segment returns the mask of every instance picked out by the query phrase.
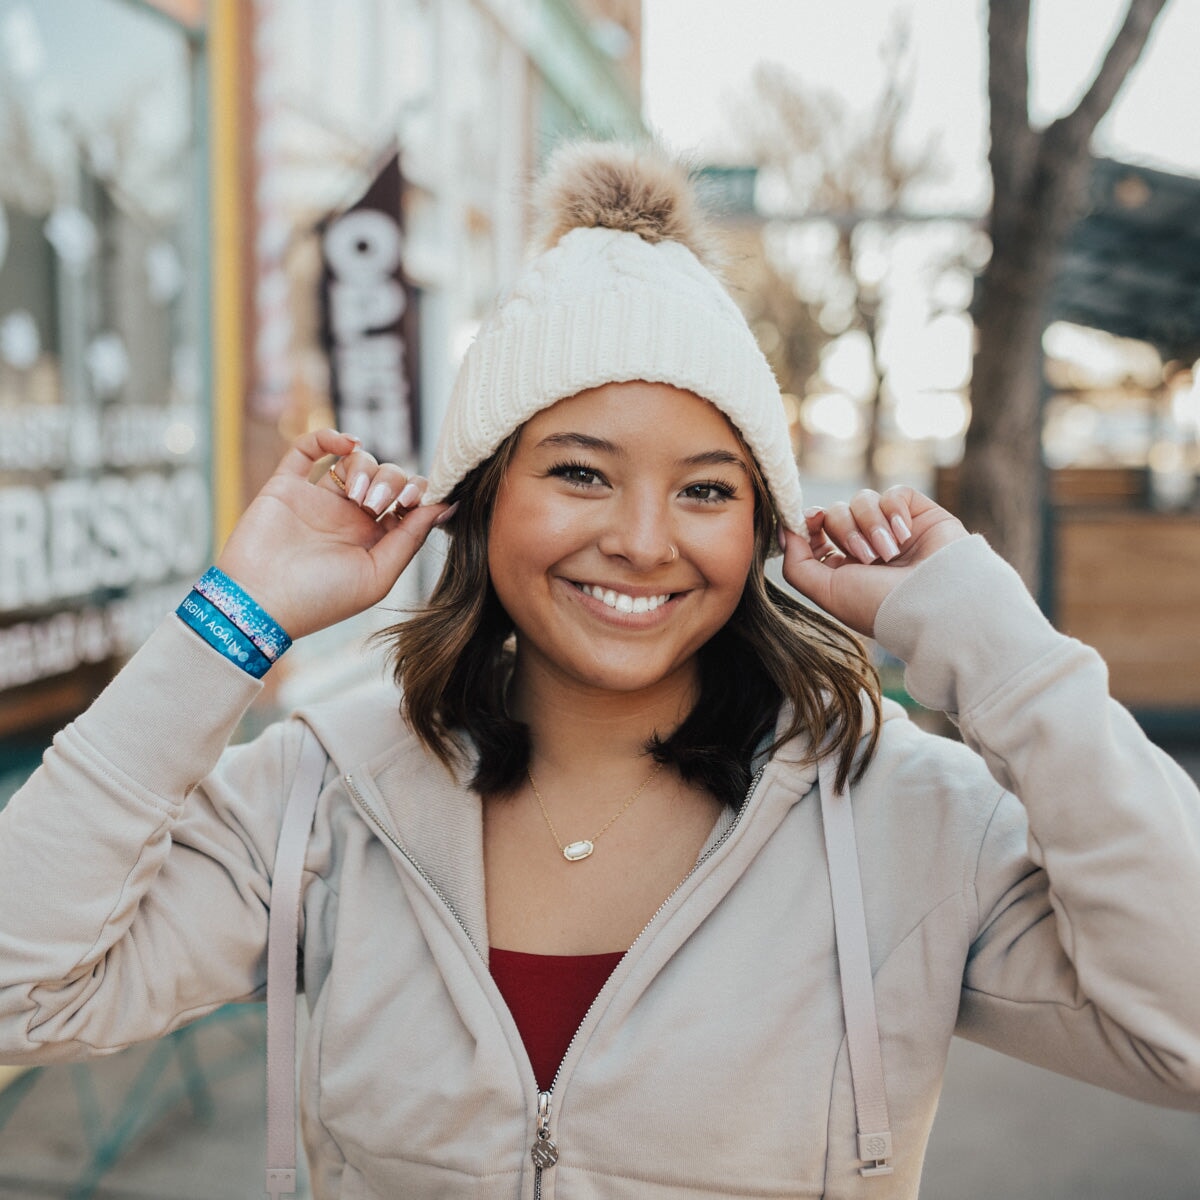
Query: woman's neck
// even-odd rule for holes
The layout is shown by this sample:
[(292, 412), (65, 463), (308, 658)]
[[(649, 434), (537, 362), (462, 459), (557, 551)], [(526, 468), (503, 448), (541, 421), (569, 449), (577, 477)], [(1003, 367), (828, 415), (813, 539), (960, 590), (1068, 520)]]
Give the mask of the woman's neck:
[(585, 775), (593, 770), (607, 775), (624, 768), (635, 774), (645, 770), (644, 748), (654, 734), (667, 738), (689, 713), (699, 688), (693, 667), (676, 672), (649, 688), (630, 693), (600, 690), (539, 670), (524, 669), (518, 658), (510, 696), (510, 709), (530, 728), (533, 770), (556, 774)]

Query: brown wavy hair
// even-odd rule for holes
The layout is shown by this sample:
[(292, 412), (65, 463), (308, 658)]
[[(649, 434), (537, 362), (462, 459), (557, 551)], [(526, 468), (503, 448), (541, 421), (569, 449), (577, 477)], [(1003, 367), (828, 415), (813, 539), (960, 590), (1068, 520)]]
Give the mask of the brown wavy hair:
[[(646, 749), (656, 760), (673, 766), (685, 781), (700, 785), (723, 802), (739, 807), (751, 783), (750, 763), (764, 740), (773, 737), (781, 703), (789, 703), (792, 713), (775, 746), (804, 731), (814, 748), (827, 744), (837, 758), (837, 786), (860, 776), (875, 749), (881, 717), (880, 682), (861, 641), (844, 627), (774, 584), (765, 574), (765, 563), (776, 543), (776, 518), (766, 484), (749, 452), (755, 500), (755, 551), (743, 594), (728, 622), (698, 652), (700, 695), (690, 714), (667, 736), (653, 735)], [(530, 755), (529, 727), (508, 715), (505, 698), (513, 662), (513, 624), (491, 585), (488, 567), (488, 537), (494, 502), (522, 431), (516, 430), (457, 486), (450, 498), (460, 506), (445, 528), (449, 538), (447, 558), (431, 598), (420, 610), (377, 636), (388, 645), (395, 678), (402, 690), (402, 713), (418, 737), (451, 771), (470, 764), (469, 743), (478, 753), (470, 786), (481, 794), (511, 792), (523, 782)], [(866, 751), (854, 768), (867, 705), (874, 716)]]

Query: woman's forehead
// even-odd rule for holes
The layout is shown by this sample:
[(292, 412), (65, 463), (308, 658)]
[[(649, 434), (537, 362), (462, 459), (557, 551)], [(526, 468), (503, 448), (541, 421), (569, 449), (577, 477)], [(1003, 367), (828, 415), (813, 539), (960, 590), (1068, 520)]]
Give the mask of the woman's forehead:
[(580, 449), (621, 452), (651, 443), (681, 450), (681, 457), (718, 450), (749, 457), (743, 441), (726, 416), (711, 403), (690, 392), (668, 384), (632, 381), (606, 384), (564, 399), (532, 416), (521, 432), (522, 449), (544, 444), (561, 447), (571, 443)]

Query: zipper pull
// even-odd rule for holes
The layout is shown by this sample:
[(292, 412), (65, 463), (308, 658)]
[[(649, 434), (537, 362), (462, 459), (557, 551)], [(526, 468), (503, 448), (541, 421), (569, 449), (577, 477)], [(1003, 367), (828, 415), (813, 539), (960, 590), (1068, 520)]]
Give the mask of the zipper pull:
[(549, 1092), (539, 1092), (536, 1131), (536, 1139), (531, 1150), (532, 1161), (538, 1170), (551, 1168), (557, 1163), (559, 1156), (557, 1147), (550, 1137), (551, 1096)]

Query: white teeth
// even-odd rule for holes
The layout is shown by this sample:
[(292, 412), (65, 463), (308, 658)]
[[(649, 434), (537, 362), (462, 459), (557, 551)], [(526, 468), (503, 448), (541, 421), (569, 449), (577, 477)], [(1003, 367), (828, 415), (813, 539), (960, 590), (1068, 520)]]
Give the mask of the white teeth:
[(637, 613), (652, 612), (670, 600), (670, 593), (653, 596), (634, 597), (595, 585), (583, 584), (579, 588), (585, 594), (601, 601), (608, 607), (623, 613)]

